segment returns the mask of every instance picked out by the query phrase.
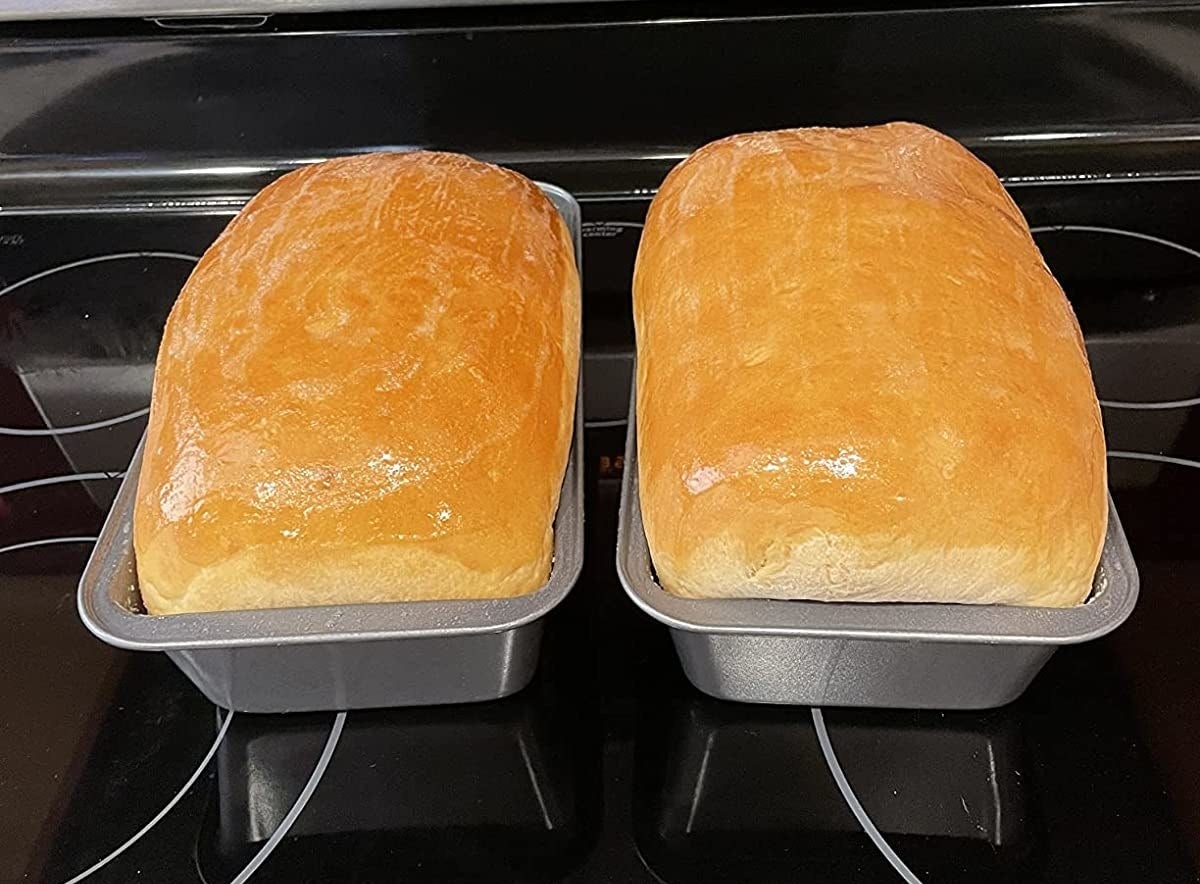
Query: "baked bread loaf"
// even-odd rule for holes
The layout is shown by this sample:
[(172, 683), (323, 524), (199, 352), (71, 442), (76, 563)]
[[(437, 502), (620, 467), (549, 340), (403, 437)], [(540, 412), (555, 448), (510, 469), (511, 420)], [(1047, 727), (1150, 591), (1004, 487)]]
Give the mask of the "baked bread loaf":
[(637, 339), (637, 428), (641, 508), (652, 558), (663, 587), (680, 596), (1071, 606), (1088, 596), (1107, 527), (1106, 461), (1101, 419), (1079, 327), (1065, 296), (1045, 265), (1023, 217), (994, 174), (956, 141), (918, 125), (898, 123), (861, 129), (804, 129), (733, 136), (704, 146), (670, 173), (649, 210), (637, 259), (633, 291)]
[(160, 348), (134, 522), (137, 568), (144, 605), (151, 614), (408, 600), (493, 598), (526, 594), (545, 584), (552, 561), (552, 529), (573, 430), (580, 336), (580, 291), (571, 236), (555, 207), (534, 184), (513, 172), (454, 154), (421, 152), (340, 158), (286, 174), (251, 200), (201, 259), (172, 309)]

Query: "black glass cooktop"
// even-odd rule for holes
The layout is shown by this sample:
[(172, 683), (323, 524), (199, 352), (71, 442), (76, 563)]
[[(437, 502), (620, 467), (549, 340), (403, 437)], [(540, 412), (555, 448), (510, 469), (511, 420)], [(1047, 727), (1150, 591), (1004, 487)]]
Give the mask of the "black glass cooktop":
[[(887, 881), (896, 874), (853, 817), (830, 774), (808, 709), (743, 706), (705, 698), (684, 681), (666, 633), (628, 603), (616, 579), (613, 556), (630, 338), (627, 285), (646, 199), (585, 202), (585, 294), (588, 328), (587, 559), (582, 580), (548, 626), (540, 671), (532, 687), (507, 700), (473, 706), (350, 713), (338, 734), (334, 715), (232, 716), (212, 708), (163, 655), (118, 651), (93, 639), (77, 621), (73, 594), (84, 560), (142, 427), (159, 327), (193, 259), (218, 232), (228, 215), (181, 212), (0, 214), (4, 277), (0, 290), (0, 606), (0, 697), (6, 712), (0, 727), (0, 881), (63, 882), (81, 874), (156, 822), (89, 881), (232, 882), (269, 846), (255, 880), (783, 882), (796, 880)], [(1059, 651), (1020, 701), (987, 714), (825, 710), (829, 739), (852, 788), (886, 840), (921, 881), (1192, 881), (1200, 864), (1200, 768), (1191, 741), (1200, 721), (1200, 616), (1192, 596), (1200, 538), (1200, 404), (1200, 240), (1191, 223), (1200, 180), (1013, 187), (1083, 323), (1107, 425), (1113, 489), (1142, 574), (1142, 599), (1128, 623), (1104, 640)]]
[[(764, 2), (742, 17), (655, 1), (538, 9), (339, 18), (37, 26), (0, 38), (0, 882), (533, 882), (711, 884), (839, 881), (1001, 882), (1193, 882), (1200, 878), (1200, 607), (1200, 240), (1194, 47), (1200, 42), (1200, 5), (1184, 3), (961, 4), (965, 8), (902, 14), (875, 2), (829, 16)], [(1006, 176), (1083, 325), (1106, 424), (1111, 486), (1141, 574), (1141, 598), (1129, 621), (1107, 638), (1059, 650), (1018, 702), (983, 714), (823, 709), (827, 753), (811, 709), (728, 704), (701, 695), (684, 680), (666, 631), (632, 606), (616, 580), (614, 550), (632, 342), (628, 285), (647, 198), (670, 164), (703, 140), (737, 130), (792, 124), (879, 122), (893, 117), (931, 122), (963, 138)], [(379, 145), (422, 145), (473, 150), (575, 191), (583, 201), (587, 548), (583, 578), (548, 621), (539, 671), (529, 689), (499, 702), (457, 707), (285, 716), (230, 715), (211, 706), (163, 654), (119, 651), (91, 637), (75, 615), (75, 586), (143, 425), (160, 326), (191, 266), (247, 194), (296, 161)], [(833, 776), (831, 756), (898, 863), (865, 834)]]

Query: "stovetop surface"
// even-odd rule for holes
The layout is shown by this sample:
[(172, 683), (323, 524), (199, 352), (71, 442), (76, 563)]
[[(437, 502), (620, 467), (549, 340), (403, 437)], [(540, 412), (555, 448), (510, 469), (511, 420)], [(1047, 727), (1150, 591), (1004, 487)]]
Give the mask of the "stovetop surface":
[[(552, 150), (513, 153), (516, 166), (583, 194), (587, 547), (583, 578), (548, 622), (539, 671), (531, 687), (499, 703), (308, 716), (229, 716), (207, 702), (164, 655), (111, 649), (85, 631), (74, 610), (77, 579), (144, 423), (160, 325), (192, 265), (250, 189), (310, 153), (278, 157), (290, 130), (236, 115), (246, 139), (195, 136), (208, 155), (224, 144), (239, 162), (178, 159), (184, 123), (108, 103), (140, 65), (165, 66), (173, 76), (143, 81), (144, 110), (163, 109), (170, 90), (204, 99), (210, 37), (112, 39), (103, 30), (71, 43), (60, 31), (0, 44), (0, 93), (44, 79), (48, 115), (0, 104), (0, 709), (0, 882), (143, 881), (666, 882), (893, 881), (898, 875), (857, 823), (832, 778), (808, 709), (736, 705), (702, 696), (683, 679), (667, 633), (629, 603), (615, 576), (614, 547), (632, 339), (628, 285), (650, 188), (702, 128), (678, 70), (722, 44), (736, 62), (774, 51), (767, 68), (778, 78), (794, 32), (836, 33), (866, 67), (890, 69), (886, 20), (770, 18), (744, 26), (773, 42), (748, 50), (717, 22), (669, 26), (674, 57), (626, 13), (628, 24), (560, 33), (546, 27), (505, 33), (528, 51), (521, 68), (568, 49), (592, 65), (628, 31), (626, 67), (656, 74), (687, 104), (635, 149), (617, 151), (616, 103), (590, 105), (603, 117), (593, 154), (576, 156), (588, 135), (573, 107)], [(1182, 882), (1200, 879), (1200, 641), (1194, 588), (1200, 569), (1200, 241), (1200, 175), (1192, 174), (1194, 134), (1143, 127), (1198, 105), (1184, 58), (1200, 32), (1200, 13), (1181, 4), (1080, 4), (1050, 12), (955, 12), (974, 37), (956, 49), (952, 26), (934, 55), (971, 67), (986, 34), (1031, 34), (1029, 45), (1060, 53), (1055, 70), (1111, 77), (1099, 108), (1049, 78), (1021, 139), (1006, 135), (1029, 107), (997, 86), (943, 81), (911, 101), (950, 106), (963, 90), (976, 96), (957, 129), (1006, 176), (1082, 323), (1105, 419), (1112, 490), (1141, 574), (1141, 600), (1128, 622), (1105, 639), (1059, 650), (1018, 702), (983, 714), (824, 709), (830, 740), (857, 798), (919, 881)], [(790, 79), (778, 92), (817, 95), (795, 122), (845, 122), (871, 80), (841, 55), (842, 86)], [(727, 129), (779, 123), (786, 113), (761, 93), (713, 111)], [(413, 105), (400, 122), (423, 136), (401, 142), (455, 147), (450, 115)], [(1126, 82), (1099, 61), (1119, 48), (1174, 84), (1140, 104), (1141, 74)], [(418, 34), (405, 64), (428, 75), (462, 31)], [(495, 148), (499, 109), (463, 127), (465, 147)], [(398, 31), (393, 44), (362, 38), (363, 70), (408, 45)], [(628, 70), (615, 76), (645, 126), (655, 125)], [(386, 144), (374, 118), (358, 120), (346, 144)], [(908, 116), (904, 89), (891, 82), (878, 114)], [(901, 35), (936, 35), (933, 20), (892, 18)], [(275, 33), (261, 49), (272, 65), (296, 50)], [(118, 124), (137, 117), (140, 129), (103, 130), (97, 101)], [(352, 39), (332, 36), (333, 58), (350, 65)], [(1077, 104), (1076, 135), (1052, 125)], [(531, 122), (532, 144), (552, 142), (540, 119)], [(281, 80), (253, 87), (281, 102)], [(257, 38), (233, 34), (234, 58)], [(456, 79), (441, 93), (469, 103)], [(989, 95), (1003, 111), (987, 128)], [(475, 35), (494, 53), (497, 30)], [(152, 164), (136, 145), (163, 151)], [(579, 89), (601, 101), (593, 79)], [(1052, 17), (1061, 43), (1041, 28)]]
[[(615, 316), (628, 312), (628, 298), (604, 281), (628, 277), (645, 201), (585, 203), (585, 300), (605, 303), (588, 335), (587, 385), (611, 396), (590, 399), (586, 440), (587, 558), (583, 579), (549, 624), (539, 673), (532, 687), (505, 701), (475, 706), (351, 713), (320, 781), (289, 833), (255, 874), (259, 880), (600, 881), (889, 880), (893, 873), (851, 816), (825, 765), (808, 710), (744, 706), (708, 699), (685, 683), (665, 631), (635, 610), (618, 585), (612, 558), (624, 429), (617, 408), (629, 341)], [(881, 831), (922, 881), (1194, 880), (1200, 855), (1200, 795), (1192, 734), (1200, 723), (1196, 604), (1200, 430), (1200, 284), (1200, 239), (1190, 225), (1200, 181), (1064, 184), (1013, 188), (1084, 325), (1106, 421), (1114, 493), (1141, 571), (1142, 599), (1128, 623), (1104, 640), (1059, 651), (1021, 701), (983, 714), (826, 710), (830, 736), (851, 784)], [(164, 656), (111, 649), (87, 634), (75, 616), (74, 587), (108, 502), (144, 424), (145, 396), (161, 322), (192, 262), (225, 223), (226, 214), (162, 213), (0, 215), (0, 241), (9, 241), (0, 296), (3, 423), (0, 429), (0, 693), (7, 711), (0, 729), (5, 846), (0, 851), (0, 880), (65, 881), (118, 847), (175, 797), (212, 747), (224, 721)], [(327, 742), (333, 715), (234, 716), (206, 768), (160, 823), (90, 880), (232, 881), (275, 830), (305, 786)]]

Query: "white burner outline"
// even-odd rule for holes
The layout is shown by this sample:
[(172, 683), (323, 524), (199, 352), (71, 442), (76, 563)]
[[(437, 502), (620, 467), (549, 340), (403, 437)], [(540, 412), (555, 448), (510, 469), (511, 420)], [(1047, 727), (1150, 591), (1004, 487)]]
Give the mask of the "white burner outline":
[[(0, 298), (34, 282), (71, 269), (119, 260), (142, 258), (161, 258), (196, 263), (200, 260), (198, 256), (170, 251), (149, 250), (141, 251), (112, 253), (89, 257), (58, 265), (31, 275), (0, 289)], [(85, 432), (118, 424), (146, 415), (149, 411), (148, 407), (130, 413), (99, 421), (59, 428), (21, 428), (0, 426), (0, 436), (54, 436)]]
[[(341, 737), (347, 716), (346, 711), (340, 711), (335, 717), (324, 747), (308, 780), (293, 804), (276, 829), (252, 859), (230, 884), (245, 884), (266, 860), (286, 836), (306, 806), (324, 776)], [(141, 829), (115, 849), (88, 868), (63, 883), (78, 884), (116, 859), (140, 840), (172, 810), (190, 790), (209, 765), (225, 738), (235, 713), (231, 711), (225, 717), (211, 746), (194, 771), (175, 794)]]
[(812, 707), (811, 712), (814, 728), (826, 764), (846, 804), (877, 849), (907, 884), (922, 884), (921, 879), (913, 873), (900, 858), (882, 835), (857, 797), (848, 781), (832, 746), (821, 707)]
[[(894, 851), (875, 825), (851, 787), (832, 746), (820, 707), (811, 707), (814, 728), (826, 763), (845, 802), (875, 846), (907, 884), (923, 884)], [(343, 711), (337, 714), (322, 752), (306, 785), (271, 837), (231, 884), (245, 884), (283, 839), (307, 804), (326, 771), (343, 731), (347, 713)], [(75, 884), (106, 865), (139, 840), (179, 802), (211, 761), (226, 733), (234, 713), (230, 712), (223, 723), (215, 741), (200, 764), (178, 793), (145, 826), (118, 848), (88, 869), (63, 884)], [(1107, 452), (1108, 457), (1150, 461), (1196, 468), (1200, 468), (1200, 461), (1144, 452), (1116, 450)], [(96, 542), (96, 537), (64, 537), (42, 539), (0, 548), (0, 553), (49, 544), (75, 542)]]
[[(26, 481), (0, 487), (0, 495), (41, 487), (78, 481), (111, 480), (125, 477), (125, 471), (115, 471), (113, 472), (96, 472), (69, 474)], [(99, 537), (91, 536), (71, 536), (73, 537), (46, 538), (0, 547), (0, 554), (25, 549), (64, 543), (86, 542), (95, 543)]]
[(88, 868), (68, 880), (63, 884), (77, 884), (110, 863), (135, 844), (172, 810), (193, 786), (211, 762), (226, 735), (234, 717), (232, 710), (226, 716), (219, 729), (214, 741), (197, 767), (178, 792), (137, 832), (114, 850)]
[(1193, 406), (1200, 404), (1200, 396), (1186, 399), (1140, 402), (1130, 402), (1107, 400), (1098, 400), (1101, 406), (1109, 408), (1132, 410), (1166, 410)]
[(150, 410), (149, 406), (126, 414), (107, 419), (84, 424), (73, 425), (62, 428), (17, 428), (0, 426), (0, 436), (13, 436), (34, 437), (55, 436), (81, 433), (122, 423), (147, 415)]
[(95, 543), (100, 539), (96, 536), (65, 536), (36, 539), (0, 547), (0, 554), (44, 546), (71, 543)]
[[(810, 709), (814, 728), (825, 762), (846, 804), (876, 848), (907, 884), (922, 884), (921, 880), (901, 859), (877, 828), (850, 785), (833, 747), (825, 724), (822, 708), (814, 706)], [(1152, 453), (1117, 450), (1105, 452), (1110, 457), (1157, 462), (1200, 469), (1200, 461)], [(993, 773), (993, 796), (995, 793), (994, 758), (988, 755)], [(998, 819), (1000, 806), (996, 803)]]
[(200, 260), (198, 256), (182, 253), (166, 251), (149, 250), (142, 251), (111, 253), (80, 259), (55, 266), (31, 275), (0, 289), (1, 298), (31, 283), (67, 270), (111, 261), (138, 258), (163, 258), (187, 261), (195, 263)]
[[(875, 825), (851, 787), (832, 746), (820, 707), (812, 707), (811, 712), (815, 731), (826, 763), (844, 800), (872, 842), (907, 884), (923, 884), (894, 851)], [(307, 804), (326, 771), (343, 731), (347, 713), (343, 711), (337, 714), (322, 752), (306, 785), (271, 837), (231, 884), (245, 884), (283, 839)], [(215, 741), (193, 774), (179, 791), (142, 829), (111, 853), (64, 884), (75, 884), (106, 865), (138, 841), (178, 803), (199, 777), (214, 756), (228, 729), (234, 713), (230, 712), (223, 723)], [(1116, 450), (1107, 452), (1108, 457), (1151, 461), (1196, 468), (1200, 468), (1200, 461), (1144, 452)], [(0, 548), (0, 553), (51, 544), (97, 541), (97, 537), (61, 537), (30, 541)]]
[(232, 880), (231, 884), (244, 884), (266, 860), (290, 830), (295, 821), (304, 809), (325, 773), (341, 737), (347, 716), (345, 710), (337, 713), (332, 725), (323, 750), (305, 786), (277, 828), (243, 870)]
[[(1062, 232), (1077, 232), (1110, 234), (1153, 243), (1170, 248), (1200, 260), (1200, 251), (1165, 238), (1126, 229), (1092, 225), (1078, 225), (1065, 224), (1037, 226), (1030, 229), (1032, 234)], [(1183, 399), (1150, 401), (1143, 402), (1099, 399), (1100, 405), (1107, 408), (1133, 410), (1163, 410), (1193, 406), (1200, 404), (1200, 396)]]
[(25, 481), (0, 487), (0, 495), (41, 487), (78, 481), (105, 480), (122, 479), (125, 475), (125, 471), (108, 471), (104, 472), (89, 472), (61, 475)]
[[(913, 884), (923, 884), (894, 851), (876, 827), (850, 785), (833, 749), (820, 707), (813, 707), (811, 711), (814, 727), (825, 761), (846, 803), (868, 836), (904, 881)], [(245, 884), (283, 839), (307, 804), (326, 771), (343, 732), (346, 716), (344, 711), (337, 714), (322, 752), (304, 788), (271, 837), (230, 884)], [(133, 836), (108, 855), (64, 884), (76, 884), (115, 859), (144, 836), (178, 803), (208, 766), (224, 738), (235, 714), (231, 712), (225, 718), (214, 742), (194, 772), (171, 800)], [(1147, 234), (1115, 228), (1085, 225), (1053, 225), (1031, 228), (1031, 233), (1058, 232), (1090, 232), (1120, 235), (1164, 245), (1200, 259), (1200, 252), (1169, 240)], [(162, 257), (198, 261), (195, 256), (163, 252), (134, 252), (102, 256), (69, 263), (34, 275), (0, 290), (0, 298), (29, 283), (61, 271), (104, 261), (140, 257)], [(145, 415), (149, 407), (122, 416), (89, 424), (39, 430), (0, 427), (0, 435), (54, 435), (100, 428)], [(67, 481), (120, 478), (124, 473), (83, 473), (32, 481), (0, 488), (0, 494)], [(1200, 404), (1200, 397), (1181, 400), (1149, 402), (1100, 401), (1105, 407), (1138, 409), (1163, 409)], [(1199, 461), (1143, 452), (1108, 451), (1108, 457), (1150, 461), (1199, 468)], [(0, 553), (53, 544), (96, 541), (97, 537), (60, 537), (29, 541), (0, 548)], [(592, 422), (591, 426), (616, 426), (626, 424), (624, 420)], [(631, 222), (603, 222), (612, 226), (642, 227)]]
[(1194, 468), (1200, 469), (1200, 461), (1153, 453), (1117, 450), (1107, 452), (1107, 456), (1113, 458), (1145, 461)]

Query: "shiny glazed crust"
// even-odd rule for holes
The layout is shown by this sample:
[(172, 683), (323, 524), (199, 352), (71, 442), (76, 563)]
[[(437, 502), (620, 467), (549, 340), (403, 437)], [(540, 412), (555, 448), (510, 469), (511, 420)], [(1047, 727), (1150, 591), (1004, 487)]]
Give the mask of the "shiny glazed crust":
[(198, 263), (169, 317), (160, 350), (134, 524), (138, 576), (146, 609), (153, 614), (385, 601), (508, 597), (532, 592), (547, 581), (552, 555), (552, 527), (572, 434), (579, 348), (580, 296), (572, 242), (562, 217), (534, 184), (513, 172), (450, 153), (375, 154), (329, 161), (284, 175), (249, 202)]
[(702, 147), (669, 175), (650, 208), (637, 260), (634, 283), (637, 358), (638, 463), (642, 512), (654, 564), (664, 588), (681, 596), (877, 601), (917, 601), (1069, 606), (1086, 599), (1099, 558), (1107, 521), (1105, 449), (1099, 409), (1079, 328), (1065, 296), (1043, 262), (1024, 219), (993, 173), (957, 142), (919, 125), (899, 123), (862, 129), (804, 129), (733, 136)]

